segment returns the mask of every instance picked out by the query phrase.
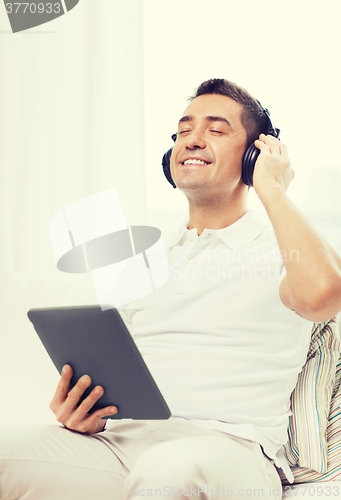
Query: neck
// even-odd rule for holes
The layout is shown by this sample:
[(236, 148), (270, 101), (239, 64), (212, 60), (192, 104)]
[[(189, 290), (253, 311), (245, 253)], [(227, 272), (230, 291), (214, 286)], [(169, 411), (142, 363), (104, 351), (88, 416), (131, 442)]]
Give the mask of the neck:
[(228, 199), (220, 200), (220, 199), (196, 202), (195, 200), (188, 198), (189, 202), (189, 223), (187, 229), (197, 228), (198, 237), (201, 235), (205, 228), (210, 229), (222, 229), (232, 224), (242, 217), (247, 211), (247, 201), (246, 197), (240, 197), (233, 201)]

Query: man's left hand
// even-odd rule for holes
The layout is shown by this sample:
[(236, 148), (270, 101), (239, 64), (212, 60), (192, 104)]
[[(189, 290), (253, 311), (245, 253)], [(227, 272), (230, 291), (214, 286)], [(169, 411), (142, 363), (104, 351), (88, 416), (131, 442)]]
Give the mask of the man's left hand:
[(277, 186), (286, 191), (295, 174), (289, 159), (286, 146), (276, 138), (270, 135), (261, 134), (258, 140), (255, 141), (255, 146), (261, 150), (256, 162), (253, 177), (253, 186), (259, 197), (263, 190), (267, 190)]

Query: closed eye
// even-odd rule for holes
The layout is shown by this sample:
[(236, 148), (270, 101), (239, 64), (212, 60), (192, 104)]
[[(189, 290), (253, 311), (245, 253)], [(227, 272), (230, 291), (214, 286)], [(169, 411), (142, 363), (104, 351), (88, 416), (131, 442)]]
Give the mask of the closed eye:
[[(219, 134), (223, 134), (223, 132), (219, 130), (212, 129), (209, 131), (215, 133)], [(191, 132), (191, 130), (187, 129), (181, 131), (180, 130), (179, 135), (182, 134), (189, 132)]]

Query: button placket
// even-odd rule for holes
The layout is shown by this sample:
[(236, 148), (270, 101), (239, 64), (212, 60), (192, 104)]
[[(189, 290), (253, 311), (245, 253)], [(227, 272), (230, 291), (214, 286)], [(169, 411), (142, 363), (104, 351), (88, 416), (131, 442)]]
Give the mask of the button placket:
[(183, 275), (181, 281), (178, 286), (177, 291), (179, 293), (189, 293), (194, 290), (198, 286), (200, 279), (201, 273), (202, 273), (201, 269), (204, 263), (204, 259), (199, 257), (201, 253), (201, 248), (199, 251), (194, 248), (198, 246), (198, 242), (195, 242), (190, 245), (186, 245), (187, 247), (184, 259)]

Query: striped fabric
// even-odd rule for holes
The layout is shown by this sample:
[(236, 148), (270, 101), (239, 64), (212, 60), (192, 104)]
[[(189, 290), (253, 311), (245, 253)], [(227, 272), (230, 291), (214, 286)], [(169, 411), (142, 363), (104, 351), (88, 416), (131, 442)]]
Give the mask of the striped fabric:
[(324, 474), (308, 468), (295, 466), (292, 470), (295, 479), (294, 483), (299, 483), (313, 481), (341, 480), (341, 411), (340, 407), (341, 403), (341, 392), (339, 392), (333, 401), (329, 418), (329, 423), (327, 427), (327, 469)]
[[(312, 337), (306, 363), (299, 376), (296, 387), (291, 396), (291, 404), (292, 414), (289, 420), (288, 434), (289, 438), (284, 448), (296, 482), (319, 481), (331, 479), (341, 479), (341, 370), (340, 343), (340, 332), (337, 316), (326, 323), (315, 323), (312, 332)], [(283, 483), (288, 484), (283, 474), (281, 478)]]

